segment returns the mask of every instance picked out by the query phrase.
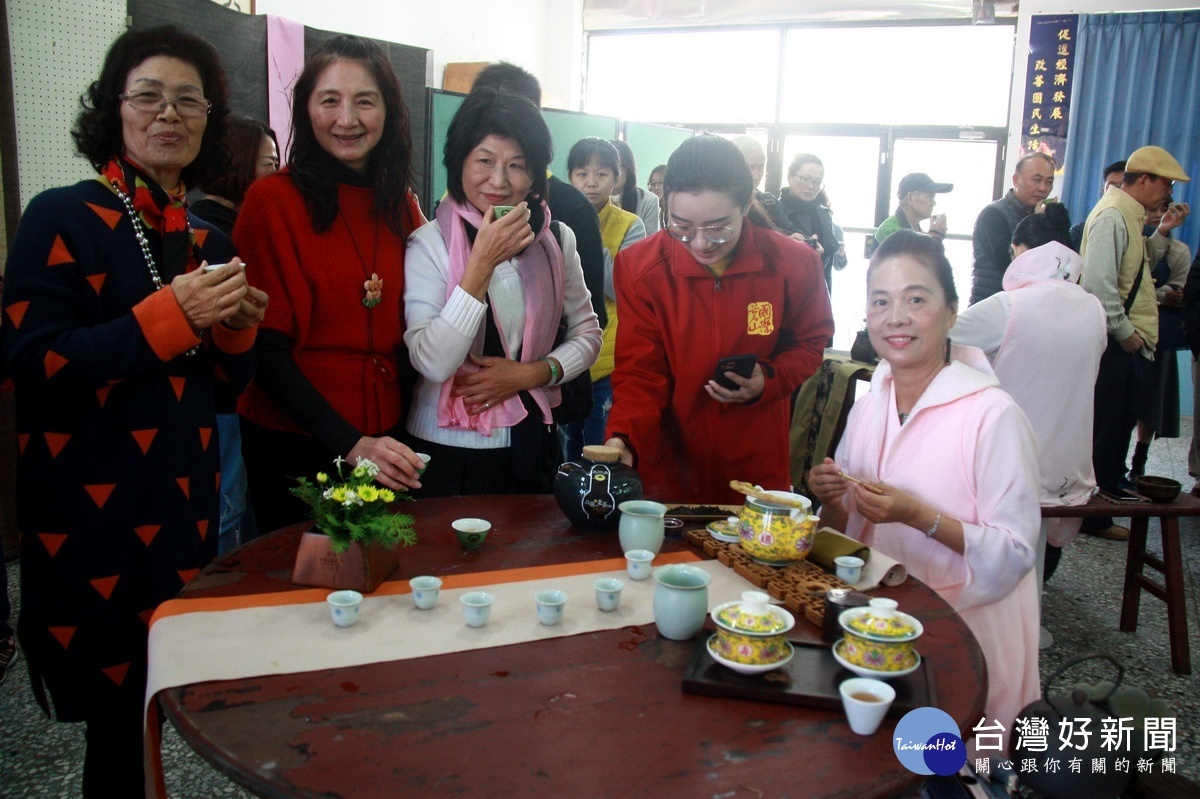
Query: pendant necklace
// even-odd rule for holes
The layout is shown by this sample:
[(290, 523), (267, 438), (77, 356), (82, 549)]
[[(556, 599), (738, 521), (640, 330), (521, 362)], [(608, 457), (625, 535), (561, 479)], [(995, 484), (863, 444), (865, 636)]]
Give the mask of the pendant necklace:
[[(165, 286), (150, 249), (149, 243), (144, 230), (144, 222), (136, 211), (130, 198), (118, 187), (110, 182), (111, 187), (122, 202), (131, 219), (135, 235), (156, 291), (163, 289)], [(195, 356), (199, 350), (199, 345), (183, 353), (187, 356)]]
[[(361, 265), (364, 277), (369, 275), (363, 284), (365, 293), (361, 302), (367, 309), (372, 309), (381, 302), (383, 281), (375, 271), (368, 266), (357, 243), (356, 239), (343, 213), (339, 209), (339, 215), (346, 229)], [(376, 217), (375, 222), (372, 267), (377, 266), (379, 222)]]

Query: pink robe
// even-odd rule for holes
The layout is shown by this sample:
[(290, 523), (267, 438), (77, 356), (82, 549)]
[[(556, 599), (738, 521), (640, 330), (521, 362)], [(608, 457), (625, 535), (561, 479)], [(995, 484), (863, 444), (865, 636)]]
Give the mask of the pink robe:
[(981, 646), (988, 667), (987, 721), (999, 720), (1009, 732), (1019, 711), (1039, 695), (1038, 647), (1040, 616), (1036, 578), (1033, 570), (1040, 522), (1039, 481), (1034, 438), (1028, 420), (1012, 398), (996, 386), (998, 382), (982, 352), (976, 348), (954, 346), (952, 362), (936, 376), (901, 427), (898, 420), (890, 365), (884, 360), (876, 370), (870, 393), (855, 403), (835, 458), (845, 472), (861, 479), (886, 482), (963, 523), (966, 554), (960, 555), (904, 523), (872, 524), (859, 514), (851, 493), (846, 494), (847, 534), (904, 563), (912, 575), (934, 589), (963, 617)]

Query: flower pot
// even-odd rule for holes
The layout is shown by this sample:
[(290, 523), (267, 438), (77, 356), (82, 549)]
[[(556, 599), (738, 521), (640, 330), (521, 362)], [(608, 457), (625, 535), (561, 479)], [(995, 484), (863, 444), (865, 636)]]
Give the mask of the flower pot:
[(343, 553), (334, 552), (329, 538), (321, 532), (303, 532), (292, 576), (292, 583), (300, 585), (354, 590), (364, 593), (371, 593), (396, 570), (398, 563), (397, 550), (373, 543), (364, 545), (354, 541)]

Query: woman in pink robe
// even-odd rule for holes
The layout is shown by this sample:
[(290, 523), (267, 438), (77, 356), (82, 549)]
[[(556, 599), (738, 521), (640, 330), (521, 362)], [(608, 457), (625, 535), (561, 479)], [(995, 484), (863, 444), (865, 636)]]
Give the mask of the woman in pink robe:
[[(1039, 694), (1038, 652), (1039, 608), (1034, 567), (1040, 518), (1036, 447), (1028, 420), (1012, 398), (1001, 390), (984, 354), (974, 347), (952, 347), (947, 336), (957, 317), (957, 299), (950, 267), (938, 242), (921, 234), (903, 231), (888, 238), (876, 252), (869, 270), (867, 323), (871, 341), (882, 361), (875, 373), (870, 394), (855, 403), (834, 460), (828, 458), (810, 471), (809, 484), (822, 504), (823, 522), (906, 564), (912, 575), (938, 592), (961, 615), (978, 639), (988, 667), (987, 726), (999, 721), (1008, 733), (1019, 711)], [(874, 484), (879, 493), (846, 481), (842, 472)]]

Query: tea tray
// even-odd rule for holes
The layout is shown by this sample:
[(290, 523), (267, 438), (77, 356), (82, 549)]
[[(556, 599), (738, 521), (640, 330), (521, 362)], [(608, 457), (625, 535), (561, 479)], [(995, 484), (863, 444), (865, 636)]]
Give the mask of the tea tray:
[[(742, 675), (716, 662), (708, 653), (707, 642), (712, 630), (707, 628), (701, 632), (696, 648), (684, 672), (682, 686), (685, 693), (713, 696), (730, 697), (835, 710), (842, 710), (842, 703), (838, 689), (839, 683), (856, 675), (840, 666), (834, 659), (830, 647), (821, 643), (791, 641), (795, 651), (793, 659), (780, 669), (757, 675)], [(921, 665), (911, 674), (887, 681), (898, 694), (887, 715), (898, 718), (910, 710), (925, 706), (938, 707), (934, 678), (928, 660), (923, 655)]]
[(818, 628), (822, 628), (825, 606), (825, 593), (832, 588), (847, 588), (848, 584), (808, 560), (803, 560), (784, 567), (770, 566), (756, 561), (737, 543), (722, 542), (714, 538), (704, 529), (684, 531), (683, 538), (685, 542), (724, 564), (783, 604), (792, 614), (803, 618)]

